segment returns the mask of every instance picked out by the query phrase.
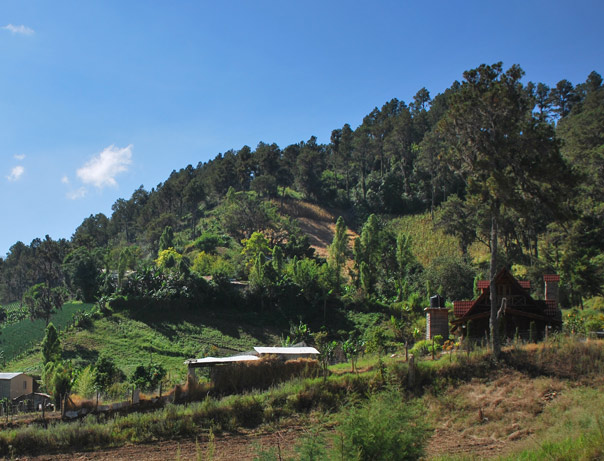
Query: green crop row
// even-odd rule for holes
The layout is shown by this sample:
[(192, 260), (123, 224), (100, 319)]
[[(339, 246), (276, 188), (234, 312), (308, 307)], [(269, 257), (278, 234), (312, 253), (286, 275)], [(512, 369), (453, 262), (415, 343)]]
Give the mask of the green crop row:
[[(25, 318), (12, 324), (5, 324), (0, 330), (0, 356), (3, 356), (5, 361), (11, 360), (23, 353), (31, 349), (43, 339), (46, 326), (44, 320), (39, 319), (34, 321)], [(61, 310), (53, 314), (50, 321), (58, 328), (61, 329), (72, 323), (73, 317), (76, 312), (86, 311), (92, 308), (94, 304), (74, 303), (66, 303)]]

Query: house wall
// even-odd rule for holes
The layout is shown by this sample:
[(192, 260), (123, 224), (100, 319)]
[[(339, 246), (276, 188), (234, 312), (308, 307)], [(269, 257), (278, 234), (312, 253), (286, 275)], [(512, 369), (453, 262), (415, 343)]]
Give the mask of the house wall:
[(10, 398), (10, 387), (11, 383), (10, 380), (0, 380), (0, 399), (3, 398)]
[[(545, 333), (546, 323), (539, 320), (532, 320), (527, 318), (516, 316), (508, 316), (501, 317), (499, 324), (500, 340), (504, 341), (507, 339), (513, 340), (518, 334), (519, 339), (538, 341), (543, 339)], [(471, 321), (469, 327), (470, 331), (469, 336), (474, 340), (479, 341), (488, 338), (490, 330), (489, 318), (475, 319)], [(534, 323), (534, 333), (535, 337), (531, 338), (530, 328), (533, 321)], [(463, 334), (468, 334), (466, 329)]]
[(20, 374), (9, 380), (0, 380), (0, 398), (7, 398), (14, 399), (20, 396), (33, 393), (33, 378), (24, 374)]

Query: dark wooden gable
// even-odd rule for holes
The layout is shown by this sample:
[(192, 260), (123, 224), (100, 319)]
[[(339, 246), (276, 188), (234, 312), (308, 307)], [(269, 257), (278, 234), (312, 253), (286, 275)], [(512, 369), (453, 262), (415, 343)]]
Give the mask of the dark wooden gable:
[[(549, 313), (547, 302), (532, 299), (528, 291), (530, 283), (517, 281), (508, 270), (504, 268), (495, 276), (495, 284), (498, 296), (498, 310), (502, 310), (503, 317), (510, 320), (514, 318), (519, 319), (510, 323), (510, 330), (513, 335), (511, 324), (525, 329), (532, 322), (537, 322), (540, 329), (547, 324), (551, 325), (559, 323), (558, 319)], [(455, 318), (452, 322), (455, 328), (466, 323), (471, 320), (479, 321), (482, 329), (487, 327), (481, 323), (488, 320), (490, 316), (490, 284), (483, 282), (480, 287), (482, 291), (478, 298), (470, 302), (455, 302)]]

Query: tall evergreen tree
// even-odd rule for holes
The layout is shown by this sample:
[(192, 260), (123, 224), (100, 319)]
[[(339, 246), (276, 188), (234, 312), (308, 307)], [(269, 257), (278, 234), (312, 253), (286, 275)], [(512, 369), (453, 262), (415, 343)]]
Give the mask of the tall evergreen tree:
[(508, 207), (522, 213), (527, 211), (527, 201), (532, 198), (538, 198), (543, 205), (555, 208), (555, 201), (563, 198), (560, 190), (568, 170), (561, 156), (551, 125), (543, 122), (533, 115), (534, 101), (520, 82), (524, 72), (516, 64), (504, 72), (500, 62), (491, 66), (483, 65), (476, 69), (466, 71), (460, 91), (452, 96), (447, 116), (441, 121), (439, 129), (450, 145), (448, 160), (457, 173), (463, 177), (467, 185), (467, 193), (478, 197), (489, 209), (491, 225), (490, 246), (490, 294), (491, 298), (490, 329), (491, 343), (495, 355), (499, 356), (500, 348), (497, 312), (499, 308), (499, 301), (495, 285), (495, 276), (498, 270), (498, 230), (504, 208)]

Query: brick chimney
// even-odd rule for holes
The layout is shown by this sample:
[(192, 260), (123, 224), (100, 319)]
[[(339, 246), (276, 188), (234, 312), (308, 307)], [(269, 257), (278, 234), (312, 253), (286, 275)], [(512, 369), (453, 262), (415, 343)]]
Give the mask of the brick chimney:
[(560, 276), (555, 274), (546, 274), (543, 276), (545, 285), (545, 301), (551, 301), (555, 302), (557, 307), (558, 300), (558, 296)]
[(438, 294), (430, 298), (430, 307), (425, 308), (426, 316), (426, 339), (431, 339), (437, 335), (441, 335), (446, 340), (448, 339), (449, 335), (448, 311), (444, 303), (444, 299)]

